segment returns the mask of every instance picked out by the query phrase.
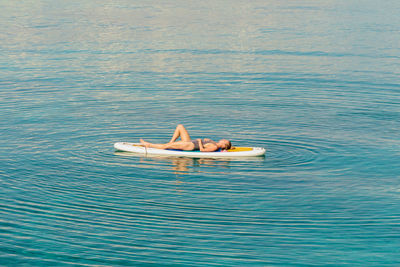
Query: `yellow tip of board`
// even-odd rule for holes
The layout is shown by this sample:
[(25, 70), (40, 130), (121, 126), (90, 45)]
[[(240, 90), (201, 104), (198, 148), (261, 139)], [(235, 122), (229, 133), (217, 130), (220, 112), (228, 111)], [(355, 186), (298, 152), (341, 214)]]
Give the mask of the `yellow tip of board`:
[(236, 152), (247, 151), (251, 151), (254, 149), (250, 147), (234, 147), (226, 151), (231, 152)]

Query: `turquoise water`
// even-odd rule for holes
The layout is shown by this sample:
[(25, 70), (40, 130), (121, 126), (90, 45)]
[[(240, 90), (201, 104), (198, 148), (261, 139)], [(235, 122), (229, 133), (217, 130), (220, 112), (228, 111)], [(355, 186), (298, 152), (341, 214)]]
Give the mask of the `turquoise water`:
[[(0, 132), (0, 266), (133, 266), (148, 265), (245, 266), (308, 266), (312, 265), (379, 266), (395, 266), (400, 264), (400, 45), (400, 5), (398, 1), (157, 1), (0, 1)], [(177, 123), (185, 124), (193, 137), (228, 138), (236, 145), (261, 146), (267, 149), (266, 157), (237, 160), (226, 160), (140, 157), (114, 151), (113, 143), (120, 141), (136, 142), (142, 137), (154, 142), (167, 142)]]

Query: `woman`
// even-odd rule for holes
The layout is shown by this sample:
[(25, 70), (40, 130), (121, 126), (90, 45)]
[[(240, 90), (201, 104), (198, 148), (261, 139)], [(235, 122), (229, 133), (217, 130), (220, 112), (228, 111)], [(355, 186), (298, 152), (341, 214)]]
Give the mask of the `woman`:
[[(223, 150), (227, 150), (231, 148), (231, 142), (225, 139), (222, 139), (218, 142), (214, 142), (213, 140), (205, 138), (206, 139), (201, 139), (191, 140), (188, 132), (183, 125), (179, 124), (176, 129), (169, 143), (161, 144), (155, 144), (147, 142), (142, 139), (140, 139), (141, 144), (148, 148), (166, 149), (170, 149), (183, 150), (188, 151), (199, 150), (203, 152), (212, 152), (216, 151), (220, 149)], [(175, 141), (180, 137), (182, 139), (179, 141)]]

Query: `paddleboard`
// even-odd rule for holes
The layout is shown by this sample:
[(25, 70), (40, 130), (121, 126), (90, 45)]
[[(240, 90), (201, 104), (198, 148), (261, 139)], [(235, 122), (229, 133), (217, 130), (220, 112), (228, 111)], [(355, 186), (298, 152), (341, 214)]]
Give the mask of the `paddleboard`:
[(140, 154), (145, 155), (173, 156), (179, 157), (206, 158), (223, 158), (244, 157), (248, 157), (261, 156), (265, 154), (266, 150), (260, 147), (236, 147), (232, 149), (226, 151), (208, 152), (192, 151), (172, 150), (167, 150), (152, 148), (145, 148), (142, 144), (138, 143), (120, 142), (114, 143), (114, 148), (120, 151), (131, 152)]

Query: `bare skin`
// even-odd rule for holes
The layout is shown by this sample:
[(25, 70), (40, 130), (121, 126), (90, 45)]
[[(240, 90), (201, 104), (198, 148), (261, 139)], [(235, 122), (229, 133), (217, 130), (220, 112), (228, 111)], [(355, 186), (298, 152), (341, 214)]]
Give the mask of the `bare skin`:
[[(195, 150), (195, 146), (191, 140), (190, 136), (188, 132), (183, 125), (179, 124), (176, 128), (172, 137), (169, 143), (160, 144), (156, 144), (144, 141), (143, 139), (140, 139), (141, 144), (148, 148), (167, 149), (173, 149), (189, 151)], [(199, 141), (199, 145), (200, 151), (205, 152), (211, 152), (215, 151), (219, 149), (225, 150), (230, 146), (230, 142), (228, 140), (222, 139), (217, 143), (208, 143), (203, 145), (202, 139), (196, 139)], [(179, 141), (175, 141), (179, 138), (182, 139)], [(204, 140), (210, 140), (209, 138)]]

